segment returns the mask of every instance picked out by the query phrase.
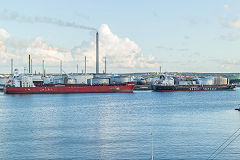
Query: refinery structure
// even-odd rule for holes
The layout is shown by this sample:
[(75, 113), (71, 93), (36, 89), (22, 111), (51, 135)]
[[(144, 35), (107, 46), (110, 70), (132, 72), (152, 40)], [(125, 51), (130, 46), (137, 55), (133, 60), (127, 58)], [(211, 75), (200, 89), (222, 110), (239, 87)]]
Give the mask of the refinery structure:
[[(60, 72), (57, 74), (47, 74), (44, 59), (42, 62), (42, 74), (36, 74), (36, 71), (33, 75), (33, 67), (32, 62), (31, 55), (28, 56), (28, 69), (24, 69), (24, 73), (19, 73), (19, 70), (13, 68), (13, 59), (11, 59), (11, 74), (7, 75), (0, 75), (0, 89), (5, 89), (6, 93), (68, 93), (102, 92), (132, 92), (133, 89), (140, 90), (170, 91), (181, 90), (187, 91), (204, 90), (231, 90), (235, 88), (235, 85), (232, 85), (229, 79), (220, 75), (209, 75), (185, 74), (185, 75), (177, 73), (162, 73), (160, 68), (160, 72), (143, 73), (135, 74), (107, 74), (106, 58), (105, 56), (105, 61), (104, 72), (102, 73), (99, 72), (99, 34), (100, 33), (96, 32), (96, 73), (87, 73), (87, 68), (86, 55), (84, 58), (84, 70), (82, 73), (78, 73), (78, 65), (77, 68), (77, 73), (65, 73), (62, 66), (62, 61), (60, 61)], [(44, 88), (38, 88), (40, 87), (46, 87)]]
[(100, 75), (99, 70), (99, 35), (97, 31), (96, 36), (96, 74), (87, 74), (86, 69), (86, 56), (85, 59), (85, 69), (83, 74), (66, 74), (68, 73), (63, 74), (62, 61), (60, 61), (60, 74), (48, 75), (46, 74), (46, 70), (44, 64), (44, 59), (42, 65), (43, 69), (43, 73), (38, 75), (37, 74), (33, 74), (32, 69), (32, 60), (30, 54), (28, 60), (28, 73), (20, 74), (17, 68), (13, 72), (13, 60), (11, 60), (11, 74), (6, 80), (3, 85), (4, 92), (8, 94), (22, 94), (53, 93), (51, 94), (58, 93), (99, 93), (120, 92), (131, 93), (136, 83), (130, 80), (129, 76), (122, 76), (111, 74), (106, 74), (106, 57), (105, 60), (105, 73)]

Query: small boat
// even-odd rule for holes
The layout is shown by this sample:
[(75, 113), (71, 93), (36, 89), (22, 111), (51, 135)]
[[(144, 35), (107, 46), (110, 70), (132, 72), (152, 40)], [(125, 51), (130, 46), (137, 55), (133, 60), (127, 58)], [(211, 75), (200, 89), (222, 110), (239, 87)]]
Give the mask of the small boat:
[(237, 105), (238, 108), (234, 109), (240, 111), (240, 104)]

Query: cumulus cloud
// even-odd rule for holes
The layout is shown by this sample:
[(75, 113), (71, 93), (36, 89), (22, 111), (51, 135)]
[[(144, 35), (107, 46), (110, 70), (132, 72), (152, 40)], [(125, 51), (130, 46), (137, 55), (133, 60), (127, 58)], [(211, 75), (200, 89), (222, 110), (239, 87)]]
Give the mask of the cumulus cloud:
[(33, 58), (38, 59), (46, 59), (51, 62), (53, 62), (60, 61), (60, 60), (68, 62), (73, 60), (72, 57), (70, 50), (64, 50), (57, 47), (46, 44), (46, 43), (43, 38), (39, 37), (36, 38), (36, 39), (32, 41), (26, 50), (26, 54), (28, 54), (32, 55)]
[[(153, 68), (159, 66), (157, 62), (155, 57), (149, 56), (151, 57), (144, 57), (143, 53), (141, 52), (141, 48), (133, 41), (126, 37), (127, 38), (121, 38), (116, 35), (112, 33), (108, 25), (105, 24), (101, 25), (99, 29), (100, 43), (100, 56), (103, 58), (100, 58), (100, 64), (102, 67), (104, 62), (103, 57), (107, 56), (108, 64), (109, 65), (114, 68), (127, 68), (131, 69), (138, 68)], [(89, 44), (75, 48), (72, 51), (74, 58), (81, 59), (79, 58), (85, 56), (89, 57), (91, 62), (90, 65), (95, 66), (95, 41), (93, 41), (89, 43)]]
[(6, 62), (6, 61), (8, 57), (7, 51), (6, 47), (5, 42), (10, 36), (8, 32), (6, 30), (2, 29), (0, 29), (0, 58), (2, 62)]
[[(151, 70), (155, 69), (159, 67), (159, 63), (155, 57), (151, 56), (146, 57), (142, 52), (140, 47), (133, 41), (126, 37), (122, 38), (111, 32), (110, 27), (106, 24), (102, 24), (99, 29), (99, 39), (100, 61), (100, 69), (104, 69), (104, 57), (107, 57), (107, 61), (108, 67), (112, 69), (112, 71), (133, 71)], [(26, 56), (29, 54), (33, 57), (34, 63), (40, 65), (43, 59), (47, 61), (49, 66), (50, 65), (54, 66), (58, 65), (61, 59), (66, 65), (71, 66), (77, 63), (84, 63), (84, 56), (87, 56), (87, 66), (93, 68), (95, 67), (96, 57), (96, 47), (95, 38), (91, 41), (82, 43), (82, 44), (71, 49), (66, 49), (48, 44), (42, 37), (36, 37), (33, 41), (29, 43), (24, 52), (20, 53), (15, 53), (14, 58), (21, 59), (22, 63), (26, 61)], [(7, 54), (11, 54), (6, 52), (6, 45), (4, 45), (4, 42), (0, 41), (0, 51), (1, 57), (0, 62)], [(2, 34), (5, 39), (9, 37), (8, 34)]]
[(6, 50), (6, 48), (3, 42), (1, 40), (0, 43), (0, 56), (1, 62), (6, 62), (7, 55)]
[(0, 41), (5, 41), (6, 40), (10, 37), (9, 33), (5, 30), (4, 29), (0, 29)]

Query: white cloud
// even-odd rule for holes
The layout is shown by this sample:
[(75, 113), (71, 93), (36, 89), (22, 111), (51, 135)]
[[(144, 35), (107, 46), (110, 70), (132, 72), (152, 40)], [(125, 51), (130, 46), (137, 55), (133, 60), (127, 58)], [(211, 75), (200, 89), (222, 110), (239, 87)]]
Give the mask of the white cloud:
[(6, 52), (6, 48), (3, 42), (1, 40), (0, 43), (0, 56), (1, 62), (6, 62), (7, 55)]
[[(104, 57), (107, 56), (107, 66), (111, 72), (124, 72), (145, 71), (149, 71), (156, 70), (159, 66), (159, 65), (155, 57), (151, 56), (147, 57), (141, 52), (141, 48), (133, 41), (126, 37), (125, 38), (121, 38), (115, 34), (113, 34), (107, 24), (102, 24), (99, 29), (100, 63), (100, 72), (104, 67)], [(95, 38), (91, 41), (83, 43), (79, 46), (72, 49), (62, 49), (62, 48), (47, 44), (43, 38), (37, 37), (30, 43), (22, 53), (16, 52), (15, 53), (13, 58), (25, 64), (27, 55), (29, 54), (33, 57), (34, 64), (39, 66), (44, 58), (48, 66), (58, 66), (60, 60), (69, 67), (75, 66), (75, 64), (79, 63), (83, 64), (84, 56), (87, 56), (87, 66), (91, 68), (95, 68), (96, 56), (96, 51)], [(7, 54), (11, 54), (6, 52), (6, 45), (0, 40), (0, 51), (1, 61), (3, 60), (2, 57), (6, 57)], [(5, 37), (5, 41), (10, 35), (6, 32), (2, 31), (2, 37)]]
[(100, 45), (101, 49), (100, 51), (103, 56), (107, 56), (110, 61), (111, 65), (114, 67), (135, 68), (152, 68), (158, 66), (158, 65), (154, 57), (144, 57), (143, 53), (141, 53), (141, 48), (133, 41), (132, 41), (128, 38), (121, 38), (111, 32), (108, 26), (109, 25), (104, 24), (103, 26), (102, 24), (99, 30), (100, 34)]
[(2, 29), (0, 29), (0, 58), (1, 62), (5, 63), (7, 60), (9, 56), (8, 56), (6, 47), (5, 42), (10, 36), (8, 32), (6, 30)]
[[(104, 59), (103, 57), (107, 56), (107, 63), (109, 67), (117, 69), (118, 68), (125, 69), (126, 71), (133, 70), (141, 69), (145, 68), (146, 69), (151, 69), (156, 68), (160, 65), (157, 62), (156, 58), (151, 56), (149, 57), (144, 57), (143, 53), (141, 52), (141, 48), (133, 41), (126, 37), (127, 38), (121, 38), (111, 32), (111, 31), (107, 24), (104, 24), (100, 26), (99, 30), (99, 34), (100, 44), (99, 42), (100, 50), (100, 65), (103, 69), (104, 63)], [(73, 49), (72, 52), (73, 58), (79, 60), (79, 61), (84, 58), (81, 57), (87, 56), (88, 58), (88, 64), (92, 67), (96, 66), (95, 65), (95, 50), (96, 52), (95, 45), (95, 40), (87, 44), (85, 44), (79, 47)]]
[(5, 41), (6, 40), (10, 37), (9, 33), (5, 30), (4, 29), (0, 29), (0, 41)]
[(46, 59), (50, 62), (56, 62), (61, 60), (67, 62), (69, 62), (73, 60), (72, 57), (70, 50), (61, 50), (61, 49), (57, 47), (51, 46), (47, 44), (46, 43), (43, 38), (39, 37), (36, 38), (36, 39), (32, 41), (26, 50), (26, 54), (28, 54), (32, 55), (32, 58), (35, 59), (39, 59), (41, 60)]

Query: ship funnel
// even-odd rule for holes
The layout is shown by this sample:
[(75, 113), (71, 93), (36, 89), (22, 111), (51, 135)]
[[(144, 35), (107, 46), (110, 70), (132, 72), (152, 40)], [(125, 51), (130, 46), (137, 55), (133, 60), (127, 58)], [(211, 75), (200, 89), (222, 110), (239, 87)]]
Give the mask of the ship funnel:
[(96, 74), (100, 73), (99, 72), (99, 35), (97, 31), (96, 36)]

